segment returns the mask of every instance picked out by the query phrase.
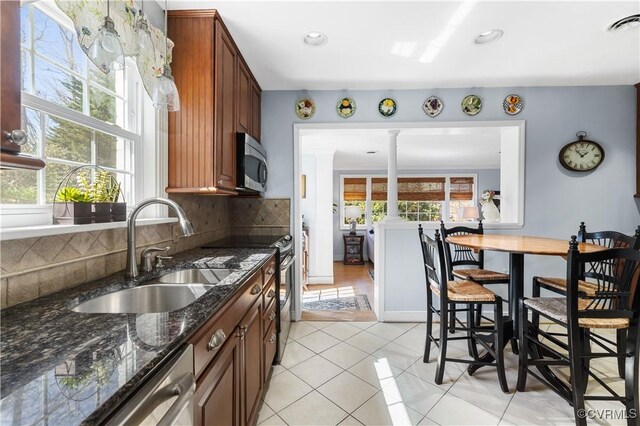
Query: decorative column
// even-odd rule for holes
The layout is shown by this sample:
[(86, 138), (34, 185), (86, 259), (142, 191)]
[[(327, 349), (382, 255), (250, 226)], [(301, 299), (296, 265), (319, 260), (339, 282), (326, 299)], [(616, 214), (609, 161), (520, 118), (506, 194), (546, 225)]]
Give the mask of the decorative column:
[(392, 221), (401, 220), (398, 213), (398, 203), (397, 158), (397, 139), (400, 132), (399, 130), (390, 130), (389, 133), (390, 137), (388, 147), (388, 165), (387, 188), (387, 214), (384, 221)]

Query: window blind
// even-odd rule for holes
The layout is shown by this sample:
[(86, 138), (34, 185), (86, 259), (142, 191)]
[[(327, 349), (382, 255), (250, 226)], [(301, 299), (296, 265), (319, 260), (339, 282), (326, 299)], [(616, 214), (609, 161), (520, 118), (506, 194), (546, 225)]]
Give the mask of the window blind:
[[(398, 201), (445, 201), (445, 177), (417, 177), (413, 178), (407, 177), (400, 177), (398, 180)], [(372, 200), (377, 201), (385, 201), (387, 198), (387, 178), (372, 178)]]
[(366, 201), (366, 178), (362, 177), (363, 178), (344, 178), (343, 200), (348, 201)]
[(450, 200), (473, 200), (473, 185), (474, 181), (473, 177), (450, 177)]

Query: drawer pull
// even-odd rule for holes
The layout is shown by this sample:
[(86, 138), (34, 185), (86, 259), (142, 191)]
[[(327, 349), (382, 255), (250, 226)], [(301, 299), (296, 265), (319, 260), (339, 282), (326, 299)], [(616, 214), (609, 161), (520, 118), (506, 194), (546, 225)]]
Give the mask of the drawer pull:
[(211, 337), (210, 339), (207, 347), (209, 351), (211, 351), (219, 348), (223, 343), (226, 338), (226, 336), (223, 330), (222, 329), (218, 329)]
[(274, 333), (273, 332), (269, 339), (269, 343), (271, 344), (275, 343), (276, 339), (276, 334)]
[(276, 316), (276, 313), (274, 312), (272, 312), (269, 317), (270, 322), (271, 321), (275, 320)]
[(267, 297), (271, 298), (275, 296), (275, 290), (271, 289), (267, 294)]
[(252, 288), (250, 293), (253, 295), (259, 294), (261, 290), (261, 286), (258, 284), (257, 284)]

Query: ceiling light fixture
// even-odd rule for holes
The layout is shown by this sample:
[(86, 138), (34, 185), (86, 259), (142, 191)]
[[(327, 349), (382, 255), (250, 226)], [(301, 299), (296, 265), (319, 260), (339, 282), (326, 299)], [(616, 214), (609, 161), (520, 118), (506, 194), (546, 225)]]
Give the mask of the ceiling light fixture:
[(320, 32), (314, 31), (308, 33), (304, 36), (303, 41), (307, 46), (314, 47), (319, 47), (325, 45), (327, 42), (327, 36)]
[(477, 36), (474, 40), (474, 45), (484, 45), (492, 43), (497, 41), (503, 36), (504, 32), (499, 29), (494, 29), (489, 31), (484, 32)]
[(143, 11), (144, 7), (144, 1), (140, 2), (141, 7), (138, 13), (138, 17), (136, 22), (134, 26), (136, 45), (135, 46), (135, 52), (137, 57), (143, 55), (148, 52), (153, 52), (154, 50), (151, 33), (149, 29), (148, 23)]
[(612, 32), (625, 31), (632, 28), (636, 28), (640, 26), (640, 14), (635, 14), (623, 18), (615, 22), (608, 27), (608, 30)]
[(180, 110), (180, 100), (178, 90), (172, 75), (168, 57), (168, 25), (167, 21), (168, 11), (168, 1), (165, 0), (165, 49), (164, 64), (162, 74), (157, 79), (152, 96), (154, 107), (161, 109), (165, 108), (169, 111), (174, 112)]
[(99, 69), (105, 73), (109, 73), (112, 70), (120, 70), (124, 69), (125, 63), (123, 49), (119, 36), (114, 26), (114, 21), (110, 17), (110, 2), (107, 0), (107, 13), (103, 19), (103, 23), (98, 30), (98, 35), (92, 44), (89, 48), (89, 57)]

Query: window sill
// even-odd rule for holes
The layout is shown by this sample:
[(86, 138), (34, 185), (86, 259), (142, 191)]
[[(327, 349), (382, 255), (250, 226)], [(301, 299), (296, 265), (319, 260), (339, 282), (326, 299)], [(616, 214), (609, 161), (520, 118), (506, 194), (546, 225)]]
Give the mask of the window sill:
[[(95, 231), (119, 228), (125, 228), (127, 224), (126, 220), (121, 222), (115, 222), (80, 225), (48, 225), (20, 227), (0, 229), (0, 241), (20, 239), (72, 233)], [(178, 218), (141, 218), (136, 221), (136, 226), (144, 226), (177, 222)]]

